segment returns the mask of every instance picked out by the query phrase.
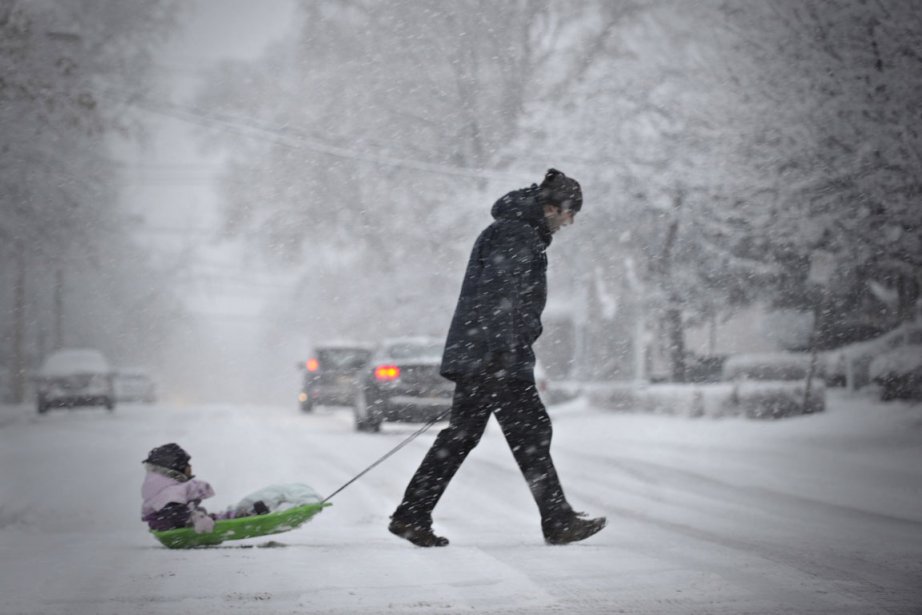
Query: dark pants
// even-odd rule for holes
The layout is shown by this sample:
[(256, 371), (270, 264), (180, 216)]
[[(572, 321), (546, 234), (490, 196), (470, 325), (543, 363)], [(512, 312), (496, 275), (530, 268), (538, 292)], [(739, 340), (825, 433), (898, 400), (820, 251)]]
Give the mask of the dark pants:
[(167, 504), (159, 510), (141, 519), (149, 524), (150, 529), (157, 531), (162, 531), (186, 527), (190, 524), (191, 512), (188, 505), (182, 503), (172, 502)]
[(482, 379), (458, 382), (455, 391), (449, 425), (441, 431), (408, 485), (403, 500), (393, 515), (402, 520), (427, 524), (431, 522), (432, 512), (449, 483), (469, 453), (479, 442), (491, 414), (495, 415), (509, 446), (538, 506), (542, 519), (546, 521), (568, 517), (573, 512), (565, 498), (550, 453), (552, 431), (551, 422), (534, 384), (522, 381), (486, 377)]

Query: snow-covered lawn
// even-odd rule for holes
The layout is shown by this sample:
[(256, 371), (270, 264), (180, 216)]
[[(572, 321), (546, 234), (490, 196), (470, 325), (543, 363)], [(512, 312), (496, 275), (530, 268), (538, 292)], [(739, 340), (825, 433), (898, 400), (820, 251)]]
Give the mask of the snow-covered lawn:
[(554, 454), (567, 494), (577, 509), (608, 516), (609, 528), (582, 544), (551, 548), (542, 542), (536, 509), (494, 422), (436, 509), (436, 528), (453, 542), (445, 549), (418, 549), (386, 533), (387, 519), (436, 430), (430, 431), (334, 498), (334, 505), (294, 532), (201, 550), (171, 552), (156, 543), (139, 520), (141, 461), (152, 446), (176, 440), (190, 452), (197, 477), (210, 481), (218, 493), (209, 506), (218, 509), (269, 483), (302, 482), (327, 495), (411, 433), (413, 426), (386, 425), (382, 434), (355, 434), (348, 409), (321, 409), (313, 415), (300, 414), (294, 407), (122, 405), (112, 414), (96, 408), (38, 416), (31, 407), (1, 407), (0, 420), (0, 614), (35, 614), (416, 613), (861, 613), (922, 613), (922, 406), (898, 402), (881, 404), (868, 395), (850, 397), (831, 389), (826, 413), (776, 421), (694, 419), (603, 411), (579, 400), (550, 408), (555, 421)]

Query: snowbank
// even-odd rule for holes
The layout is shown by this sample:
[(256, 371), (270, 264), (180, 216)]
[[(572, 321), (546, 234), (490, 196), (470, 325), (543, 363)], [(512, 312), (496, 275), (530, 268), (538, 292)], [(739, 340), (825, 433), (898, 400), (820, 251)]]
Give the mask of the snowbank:
[(825, 409), (825, 385), (821, 379), (814, 378), (811, 383), (809, 397), (805, 405), (806, 381), (761, 381), (741, 380), (737, 382), (706, 384), (673, 384), (611, 383), (591, 385), (584, 390), (593, 405), (614, 410), (695, 417), (709, 417), (744, 416), (752, 418), (780, 418), (820, 412)]
[(907, 376), (917, 372), (922, 372), (922, 345), (908, 345), (893, 350), (877, 357), (870, 364), (869, 372), (872, 380), (879, 380), (894, 375)]

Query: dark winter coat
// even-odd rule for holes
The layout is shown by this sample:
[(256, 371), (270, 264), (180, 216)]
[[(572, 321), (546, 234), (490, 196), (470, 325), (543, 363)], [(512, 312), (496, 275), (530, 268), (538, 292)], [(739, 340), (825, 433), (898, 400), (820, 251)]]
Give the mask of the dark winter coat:
[(542, 332), (541, 315), (546, 304), (547, 290), (546, 275), (547, 261), (545, 252), (551, 241), (551, 234), (546, 222), (537, 186), (508, 193), (494, 204), (491, 212), (495, 221), (480, 234), (475, 243), (468, 264), (456, 309), (449, 329), (441, 367), (442, 376), (457, 381), (496, 372), (514, 379), (534, 382), (535, 357), (532, 346)]

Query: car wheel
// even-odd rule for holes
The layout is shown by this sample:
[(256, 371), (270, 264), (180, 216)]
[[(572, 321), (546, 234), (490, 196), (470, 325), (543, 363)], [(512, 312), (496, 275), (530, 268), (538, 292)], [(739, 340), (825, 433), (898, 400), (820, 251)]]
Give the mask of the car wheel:
[(45, 414), (47, 411), (49, 407), (47, 403), (42, 399), (39, 399), (37, 403), (37, 412), (40, 414)]
[(313, 412), (314, 408), (313, 397), (309, 394), (304, 401), (300, 403), (300, 408), (302, 412), (309, 413)]
[(356, 431), (380, 432), (381, 419), (375, 417), (373, 410), (374, 402), (370, 402), (366, 389), (362, 386), (358, 386), (354, 397), (353, 410), (355, 426)]
[(356, 431), (368, 431), (368, 418), (369, 410), (366, 391), (363, 386), (357, 386), (353, 404), (354, 426)]
[(376, 433), (380, 432), (381, 428), (382, 421), (379, 419), (372, 419), (367, 420), (366, 427), (367, 431), (372, 433)]
[(114, 399), (110, 398), (107, 398), (104, 403), (105, 407), (109, 412), (113, 412), (115, 408), (115, 404)]

